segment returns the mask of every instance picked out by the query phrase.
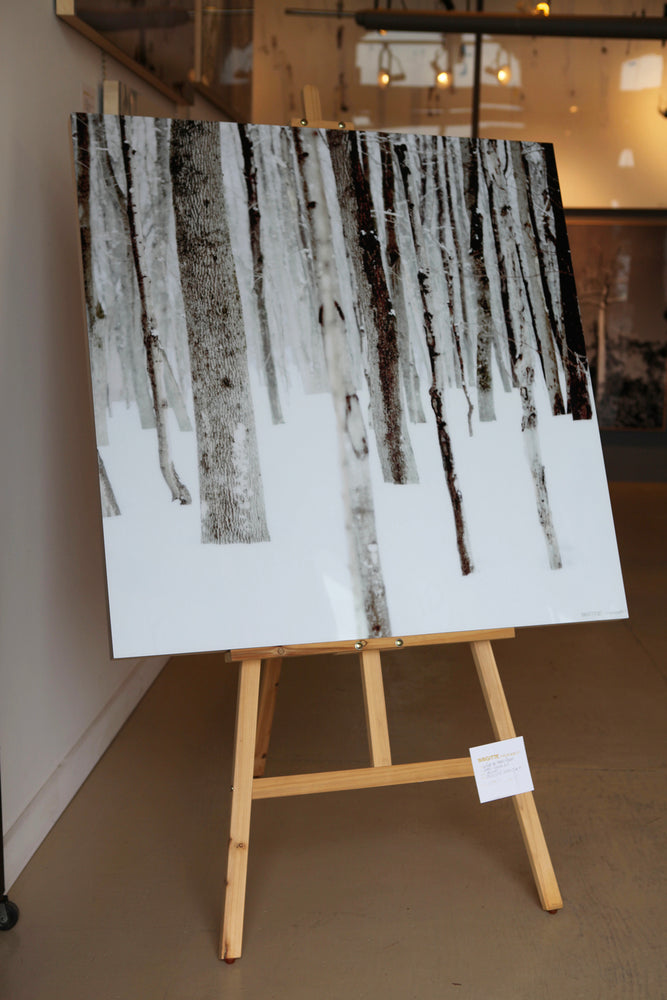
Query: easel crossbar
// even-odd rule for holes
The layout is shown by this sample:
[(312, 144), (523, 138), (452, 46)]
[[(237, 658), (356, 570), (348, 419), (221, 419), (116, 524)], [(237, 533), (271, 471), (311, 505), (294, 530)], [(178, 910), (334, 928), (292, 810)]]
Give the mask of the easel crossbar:
[(261, 799), (397, 785), (473, 776), (472, 762), (469, 757), (423, 762), (282, 776), (254, 778), (251, 798)]

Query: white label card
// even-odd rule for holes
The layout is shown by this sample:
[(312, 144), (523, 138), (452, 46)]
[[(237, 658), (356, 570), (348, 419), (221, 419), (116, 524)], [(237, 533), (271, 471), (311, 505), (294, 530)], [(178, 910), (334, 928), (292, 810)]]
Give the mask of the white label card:
[(474, 774), (481, 803), (534, 790), (527, 758), (523, 737), (513, 738), (471, 748), (470, 753)]

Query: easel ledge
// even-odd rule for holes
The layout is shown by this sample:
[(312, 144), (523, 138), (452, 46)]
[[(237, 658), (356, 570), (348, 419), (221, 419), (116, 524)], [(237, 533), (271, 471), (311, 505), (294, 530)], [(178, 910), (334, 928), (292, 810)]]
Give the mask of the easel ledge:
[(358, 640), (337, 641), (283, 646), (238, 649), (227, 651), (225, 655), (227, 662), (240, 662), (248, 659), (259, 658), (263, 660), (293, 656), (331, 653), (336, 654), (373, 650), (384, 651), (410, 647), (514, 638), (516, 633), (513, 627), (493, 630), (479, 630), (398, 637), (370, 638)]

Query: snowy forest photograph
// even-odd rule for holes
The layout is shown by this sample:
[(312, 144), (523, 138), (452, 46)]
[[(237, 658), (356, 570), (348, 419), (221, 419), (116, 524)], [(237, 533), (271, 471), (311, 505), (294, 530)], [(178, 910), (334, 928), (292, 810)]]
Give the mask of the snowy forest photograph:
[(78, 114), (71, 120), (113, 652), (120, 657), (555, 623), (627, 615), (583, 333), (552, 147), (539, 143)]

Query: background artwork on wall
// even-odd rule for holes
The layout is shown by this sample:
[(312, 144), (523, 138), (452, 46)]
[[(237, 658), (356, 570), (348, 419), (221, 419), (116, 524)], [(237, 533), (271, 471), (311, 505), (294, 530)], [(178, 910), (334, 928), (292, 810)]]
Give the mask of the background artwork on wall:
[(633, 213), (615, 214), (612, 210), (568, 216), (569, 236), (588, 355), (590, 360), (599, 422), (602, 428), (659, 430), (665, 428), (667, 380), (667, 212), (645, 213), (633, 218)]
[(427, 633), (627, 616), (553, 154), (550, 146), (434, 137), (80, 115), (72, 119), (113, 646), (115, 656), (137, 655)]

